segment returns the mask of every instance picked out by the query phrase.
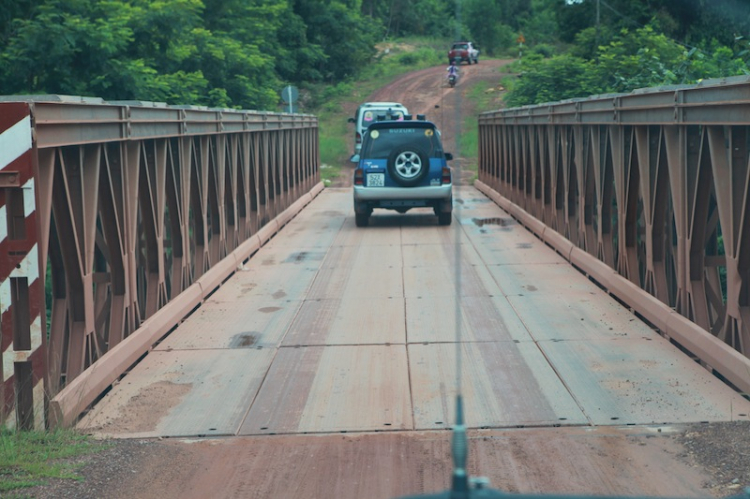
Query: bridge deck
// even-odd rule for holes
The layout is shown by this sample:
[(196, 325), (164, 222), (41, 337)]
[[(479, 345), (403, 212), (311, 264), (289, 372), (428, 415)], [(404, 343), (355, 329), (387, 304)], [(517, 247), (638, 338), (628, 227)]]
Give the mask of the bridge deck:
[[(512, 428), (520, 426), (640, 425), (748, 419), (750, 404), (636, 318), (476, 190), (462, 187), (457, 193), (454, 226), (440, 228), (431, 213), (375, 212), (367, 229), (355, 228), (349, 189), (327, 189), (281, 231), (203, 305), (134, 368), (78, 425), (90, 433), (119, 437), (252, 435), (444, 429), (453, 422), (457, 297), (461, 328), (462, 375), (468, 426), (476, 428)], [(454, 270), (459, 259), (461, 269), (457, 296)]]

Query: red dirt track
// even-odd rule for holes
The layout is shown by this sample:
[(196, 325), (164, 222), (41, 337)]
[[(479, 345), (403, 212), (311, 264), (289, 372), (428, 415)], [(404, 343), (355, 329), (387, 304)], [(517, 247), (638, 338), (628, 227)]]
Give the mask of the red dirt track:
[[(448, 487), (451, 469), (449, 431), (351, 435), (277, 436), (198, 441), (190, 444), (179, 442), (162, 444), (138, 465), (139, 472), (106, 493), (110, 498), (241, 498), (389, 498), (411, 493), (436, 492)], [(670, 436), (653, 430), (568, 428), (563, 431), (556, 429), (527, 429), (471, 432), (469, 470), (480, 469), (491, 481), (492, 486), (509, 492), (538, 493), (556, 492), (613, 495), (696, 496), (704, 476), (676, 459), (679, 447)]]
[[(477, 110), (465, 94), (472, 84), (481, 81), (491, 82), (495, 87), (499, 86), (502, 75), (500, 68), (510, 62), (506, 60), (481, 60), (477, 65), (459, 65), (460, 77), (457, 86), (451, 89), (447, 83), (445, 66), (434, 67), (407, 74), (370, 95), (367, 101), (372, 102), (377, 101), (402, 102), (413, 115), (423, 114), (437, 125), (441, 131), (445, 151), (452, 152), (456, 159), (451, 163), (454, 168), (461, 167), (462, 153), (457, 149), (455, 138), (459, 131), (458, 122), (483, 110)], [(349, 170), (353, 169), (353, 164), (348, 162), (342, 175), (335, 184), (336, 187), (351, 186), (351, 175)], [(499, 93), (492, 110), (502, 106)], [(349, 146), (353, 151), (353, 138), (348, 136)], [(461, 177), (471, 177), (468, 172)]]

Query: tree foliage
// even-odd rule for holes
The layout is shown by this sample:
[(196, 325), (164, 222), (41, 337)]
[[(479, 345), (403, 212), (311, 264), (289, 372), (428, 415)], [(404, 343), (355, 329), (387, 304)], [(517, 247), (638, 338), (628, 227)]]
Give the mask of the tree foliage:
[[(662, 85), (694, 83), (701, 79), (746, 74), (750, 74), (746, 53), (744, 59), (730, 48), (714, 42), (703, 50), (686, 48), (648, 26), (632, 31), (624, 29), (614, 36), (610, 42), (600, 46), (590, 58), (572, 53), (545, 59), (539, 56), (530, 57), (521, 62), (522, 77), (513, 84), (506, 101), (514, 106), (547, 102), (576, 97), (583, 97), (598, 93), (629, 92), (635, 89)], [(582, 39), (588, 39), (591, 35), (591, 30), (584, 30)]]
[(25, 0), (0, 0), (0, 33), (0, 94), (61, 94), (98, 96), (108, 100), (142, 100), (165, 101), (172, 104), (188, 104), (255, 109), (271, 109), (277, 105), (279, 91), (286, 82), (297, 83), (340, 80), (354, 74), (370, 60), (382, 28), (379, 22), (364, 22), (358, 9), (351, 10), (351, 2), (331, 0), (308, 1), (266, 0), (44, 0), (40, 2)]
[(548, 102), (601, 93), (603, 89), (601, 83), (595, 75), (594, 66), (591, 62), (569, 54), (564, 54), (544, 60), (539, 56), (532, 56), (525, 61), (525, 67), (529, 68), (518, 81), (505, 100), (509, 106), (519, 106), (528, 104)]
[[(485, 56), (515, 56), (523, 51), (523, 78), (513, 85), (509, 102), (523, 103), (585, 95), (591, 92), (623, 92), (643, 86), (693, 82), (703, 78), (747, 73), (750, 60), (750, 1), (741, 0), (0, 0), (0, 94), (31, 94), (50, 93), (98, 96), (108, 100), (150, 100), (234, 108), (275, 109), (280, 88), (289, 83), (301, 86), (346, 85), (374, 61), (376, 43), (395, 37), (421, 36), (442, 39), (447, 47), (452, 38), (470, 39), (480, 46)], [(517, 39), (526, 41), (520, 51)]]
[[(474, 39), (484, 53), (492, 54), (502, 47), (506, 47), (513, 43), (515, 37), (510, 26), (500, 21), (505, 18), (505, 10), (501, 2), (497, 0), (465, 0), (464, 5), (464, 19), (470, 33), (470, 38)], [(487, 22), (488, 19), (494, 19), (498, 22)]]

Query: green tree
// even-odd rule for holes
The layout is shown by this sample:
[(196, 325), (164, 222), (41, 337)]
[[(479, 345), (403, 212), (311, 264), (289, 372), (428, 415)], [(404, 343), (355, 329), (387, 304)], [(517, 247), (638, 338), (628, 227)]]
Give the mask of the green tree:
[(360, 10), (362, 15), (377, 21), (384, 27), (383, 36), (388, 37), (395, 37), (421, 35), (443, 37), (453, 37), (455, 33), (455, 20), (456, 2), (452, 0), (359, 0)]
[(559, 36), (562, 41), (570, 43), (575, 39), (576, 34), (585, 29), (595, 25), (596, 21), (595, 10), (591, 8), (593, 6), (587, 1), (579, 3), (568, 4), (562, 1), (556, 3), (553, 8), (558, 22), (559, 32)]
[(0, 0), (0, 47), (5, 46), (14, 33), (13, 22), (16, 19), (25, 19), (30, 17), (36, 3), (29, 0)]
[(452, 21), (455, 15), (455, 3), (444, 0), (402, 0), (400, 12), (395, 15), (391, 16), (391, 33), (397, 36), (412, 36), (416, 35), (452, 38), (455, 32), (455, 27)]
[(750, 74), (750, 68), (746, 61), (736, 55), (732, 49), (718, 44), (717, 42), (713, 42), (710, 48), (705, 51), (694, 49), (690, 50), (687, 54), (685, 63), (679, 68), (679, 73), (685, 81), (693, 82), (708, 78), (716, 78)]
[(597, 71), (600, 75), (607, 91), (624, 92), (639, 88), (676, 83), (683, 83), (674, 71), (685, 62), (685, 51), (682, 47), (661, 34), (654, 32), (652, 28), (647, 27), (633, 31), (623, 30), (621, 35), (607, 45), (600, 48), (599, 53)]
[(323, 80), (324, 69), (327, 59), (325, 52), (321, 46), (310, 42), (307, 35), (307, 27), (301, 17), (296, 14), (290, 9), (285, 15), (285, 22), (281, 24), (276, 34), (277, 38), (275, 63), (278, 74), (285, 81), (300, 84), (304, 82), (319, 82)]
[(360, 69), (370, 62), (375, 53), (374, 45), (383, 33), (383, 27), (379, 22), (361, 15), (359, 11), (354, 11), (344, 3), (333, 0), (295, 0), (294, 11), (304, 22), (307, 27), (307, 40), (322, 49), (326, 57), (325, 61), (320, 61), (317, 70), (325, 81), (339, 81), (352, 76)]
[(28, 19), (16, 18), (12, 24), (13, 35), (0, 55), (0, 83), (3, 93), (57, 93), (79, 95), (96, 95), (110, 87), (108, 77), (118, 65), (112, 61), (132, 40), (133, 32), (126, 24), (132, 8), (125, 4), (86, 0), (53, 0), (37, 7), (33, 17)]
[(559, 28), (556, 14), (554, 9), (552, 0), (533, 0), (529, 10), (526, 15), (518, 18), (518, 30), (524, 35), (527, 45), (531, 46), (542, 43), (549, 44), (556, 43), (559, 38), (558, 34)]
[(568, 54), (564, 54), (547, 59), (543, 59), (536, 54), (524, 59), (522, 77), (515, 81), (505, 100), (509, 106), (519, 106), (549, 102), (601, 93), (603, 90), (593, 63)]
[[(202, 0), (48, 0), (33, 10), (28, 19), (14, 18), (9, 42), (0, 52), (0, 90), (4, 93), (55, 93), (99, 96), (109, 100), (131, 99), (165, 101), (172, 104), (200, 104), (213, 106), (267, 109), (275, 107), (277, 100), (276, 94), (281, 85), (276, 71), (273, 44), (266, 45), (282, 24), (282, 14), (289, 8), (284, 1), (233, 2), (204, 19), (205, 8)], [(207, 29), (207, 23), (216, 30)]]
[[(515, 37), (513, 28), (502, 22), (506, 11), (498, 0), (465, 0), (462, 19), (473, 39), (481, 48), (484, 53), (493, 54), (500, 49), (507, 48), (514, 44)], [(497, 22), (487, 22), (493, 19)]]

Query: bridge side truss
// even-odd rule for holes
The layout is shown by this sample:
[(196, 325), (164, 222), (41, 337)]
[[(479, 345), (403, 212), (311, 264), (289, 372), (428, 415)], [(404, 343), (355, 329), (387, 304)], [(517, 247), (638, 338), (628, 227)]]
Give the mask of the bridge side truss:
[[(486, 113), (480, 116), (479, 181), (486, 191), (500, 196), (500, 202), (521, 215), (540, 234), (574, 263), (584, 253), (580, 266), (598, 267), (599, 282), (709, 366), (748, 393), (750, 384), (750, 253), (750, 85), (743, 81), (604, 97)], [(667, 324), (673, 311), (722, 342), (695, 341), (695, 329), (685, 335)], [(622, 279), (612, 279), (608, 272), (613, 272)]]
[[(69, 423), (119, 375), (111, 365), (124, 369), (192, 310), (261, 245), (260, 235), (270, 236), (286, 219), (291, 206), (319, 189), (317, 121), (313, 116), (85, 103), (17, 102), (0, 104), (0, 142), (28, 144), (11, 154), (4, 150), (0, 171), (3, 238), (0, 247), (2, 282), (2, 358), (1, 413), (4, 425), (27, 428)], [(133, 341), (141, 347), (116, 348), (139, 333), (148, 339)], [(109, 353), (109, 367), (101, 360)]]

